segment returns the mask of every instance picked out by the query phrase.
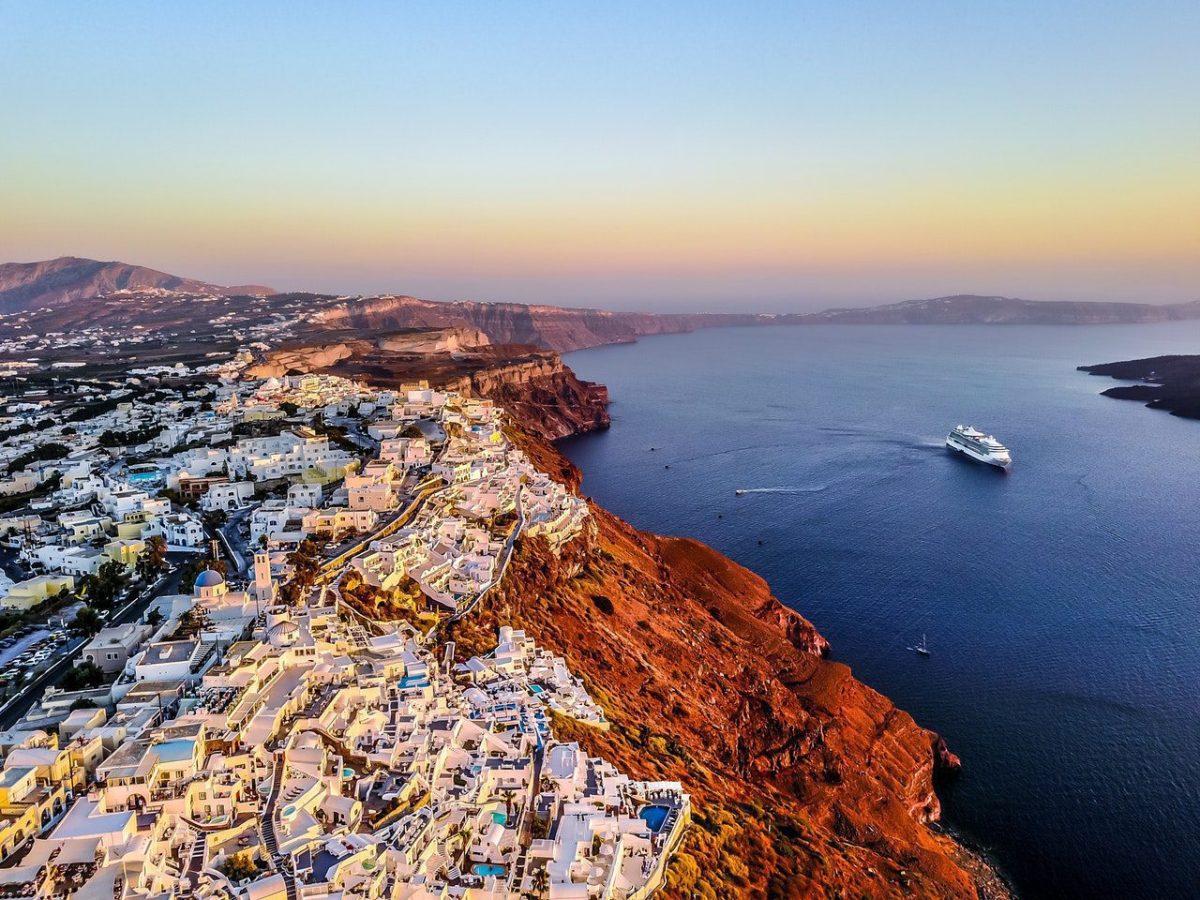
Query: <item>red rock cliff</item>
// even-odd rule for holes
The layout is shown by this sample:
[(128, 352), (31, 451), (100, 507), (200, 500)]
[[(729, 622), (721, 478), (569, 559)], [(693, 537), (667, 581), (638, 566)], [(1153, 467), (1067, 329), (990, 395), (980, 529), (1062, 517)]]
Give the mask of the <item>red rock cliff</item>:
[(544, 439), (550, 440), (608, 427), (611, 422), (607, 410), (608, 394), (606, 386), (580, 380), (556, 353), (540, 353), (533, 357), (507, 364), (490, 367), (444, 382), (446, 387), (468, 395), (491, 398), (531, 432)]
[[(883, 696), (855, 679), (846, 665), (827, 659), (829, 646), (809, 622), (774, 598), (764, 580), (696, 541), (643, 534), (593, 504), (594, 524), (556, 557), (540, 539), (522, 539), (502, 586), (476, 614), (452, 629), (461, 656), (490, 648), (499, 623), (525, 627), (540, 643), (564, 655), (613, 720), (605, 733), (563, 720), (555, 722), (560, 733), (639, 777), (682, 780), (695, 797), (695, 823), (671, 869), (666, 897), (1002, 897), (1006, 890), (986, 865), (930, 825), (941, 813), (933, 782), (935, 767), (953, 760), (943, 742)], [(515, 437), (542, 468), (578, 490), (579, 472), (545, 441), (519, 432)]]
[[(989, 868), (931, 825), (941, 813), (933, 782), (935, 767), (957, 762), (943, 742), (829, 656), (829, 646), (809, 621), (776, 600), (762, 579), (697, 541), (644, 534), (593, 504), (590, 529), (555, 556), (541, 539), (521, 539), (502, 585), (471, 616), (449, 629), (462, 657), (491, 648), (500, 623), (526, 628), (541, 644), (563, 655), (604, 707), (614, 726), (602, 732), (561, 719), (558, 734), (612, 760), (635, 777), (681, 780), (695, 799), (694, 824), (670, 870), (667, 897), (1004, 897), (1007, 891)], [(540, 468), (578, 492), (581, 474), (549, 440), (608, 424), (605, 388), (579, 381), (554, 353), (498, 347), (471, 359), (387, 357), (373, 344), (329, 354), (332, 370), (390, 384), (423, 376), (449, 387), (497, 400), (518, 422), (511, 435)]]
[(609, 426), (607, 387), (580, 380), (555, 352), (525, 346), (477, 344), (464, 352), (460, 345), (460, 333), (452, 329), (434, 329), (398, 336), (385, 333), (369, 338), (357, 337), (330, 344), (295, 346), (276, 349), (248, 371), (255, 377), (269, 377), (301, 371), (326, 372), (365, 380), (385, 387), (425, 380), (470, 396), (487, 397), (501, 405), (531, 433), (548, 441)]
[(465, 301), (450, 303), (431, 302), (408, 296), (382, 296), (339, 301), (313, 318), (314, 328), (374, 332), (406, 328), (432, 328), (465, 327), (480, 329), (495, 344), (519, 344), (565, 352), (607, 344), (632, 342), (640, 335), (679, 333), (716, 325), (758, 324), (768, 320), (761, 316), (736, 314), (693, 314), (661, 315), (595, 309)]

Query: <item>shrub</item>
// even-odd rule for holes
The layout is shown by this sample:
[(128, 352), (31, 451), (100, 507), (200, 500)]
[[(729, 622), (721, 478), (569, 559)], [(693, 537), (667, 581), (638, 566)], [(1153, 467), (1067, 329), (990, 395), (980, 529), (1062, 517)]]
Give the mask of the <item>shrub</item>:
[(242, 851), (232, 855), (220, 865), (221, 872), (232, 881), (236, 883), (244, 879), (257, 877), (258, 870), (249, 851)]
[(86, 661), (65, 672), (58, 684), (66, 691), (77, 691), (99, 686), (105, 682), (105, 677), (103, 671), (91, 661)]

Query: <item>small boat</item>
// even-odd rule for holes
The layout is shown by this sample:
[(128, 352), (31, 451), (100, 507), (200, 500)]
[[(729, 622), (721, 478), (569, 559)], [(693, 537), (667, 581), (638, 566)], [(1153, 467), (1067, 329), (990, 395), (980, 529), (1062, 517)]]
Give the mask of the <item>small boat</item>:
[(907, 649), (920, 655), (927, 657), (931, 655), (931, 651), (928, 649), (925, 634), (923, 633), (921, 642), (915, 646), (910, 646)]
[(745, 494), (745, 490), (741, 489), (736, 489), (735, 491), (735, 495), (737, 496), (741, 496)]

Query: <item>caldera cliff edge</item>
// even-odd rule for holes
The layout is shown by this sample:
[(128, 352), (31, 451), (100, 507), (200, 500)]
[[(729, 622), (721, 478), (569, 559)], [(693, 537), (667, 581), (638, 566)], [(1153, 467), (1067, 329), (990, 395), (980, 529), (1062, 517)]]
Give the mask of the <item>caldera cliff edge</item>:
[[(592, 527), (556, 556), (540, 539), (521, 540), (505, 580), (477, 615), (456, 624), (452, 635), (464, 655), (486, 648), (500, 622), (526, 628), (540, 643), (564, 655), (605, 708), (614, 726), (605, 732), (556, 721), (562, 732), (642, 778), (682, 780), (694, 797), (694, 825), (670, 871), (666, 896), (850, 896), (1003, 897), (1008, 891), (987, 864), (931, 825), (941, 816), (934, 775), (960, 765), (943, 740), (853, 676), (847, 665), (829, 659), (829, 644), (807, 620), (775, 599), (764, 580), (698, 541), (642, 533), (592, 502)], [(563, 424), (575, 421), (577, 432), (607, 426), (607, 392), (580, 380), (560, 361), (455, 385), (496, 399), (516, 418), (512, 436), (542, 469), (578, 492), (581, 474), (548, 440), (564, 436)]]
[[(694, 822), (670, 867), (664, 897), (1005, 897), (1009, 891), (988, 864), (934, 826), (941, 813), (934, 777), (960, 765), (943, 741), (831, 658), (829, 644), (806, 619), (777, 600), (763, 579), (697, 541), (642, 533), (592, 502), (589, 528), (555, 555), (541, 538), (520, 538), (505, 578), (477, 610), (448, 629), (460, 659), (491, 648), (500, 623), (525, 629), (539, 644), (566, 658), (613, 723), (606, 732), (556, 719), (556, 734), (612, 761), (637, 778), (681, 780), (693, 797)], [(582, 474), (552, 444), (558, 438), (609, 426), (607, 389), (581, 380), (551, 351), (494, 347), (483, 356), (454, 360), (385, 358), (377, 345), (328, 355), (326, 370), (379, 383), (400, 383), (423, 371), (441, 385), (498, 402), (514, 419), (509, 434), (537, 466), (578, 493)]]

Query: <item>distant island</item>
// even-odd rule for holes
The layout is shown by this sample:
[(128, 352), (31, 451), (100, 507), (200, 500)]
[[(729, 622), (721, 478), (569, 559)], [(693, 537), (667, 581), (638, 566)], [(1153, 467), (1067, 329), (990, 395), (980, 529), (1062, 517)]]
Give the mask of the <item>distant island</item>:
[(1200, 317), (1200, 301), (1164, 305), (1095, 301), (1037, 301), (999, 296), (955, 295), (925, 300), (913, 300), (881, 306), (855, 309), (836, 309), (814, 314), (779, 317), (787, 323), (802, 324), (830, 323), (845, 324), (1035, 324), (1068, 325), (1131, 324), (1196, 319)]
[(1156, 357), (1077, 367), (1080, 371), (1140, 383), (1113, 387), (1102, 392), (1103, 396), (1140, 401), (1150, 408), (1164, 410), (1183, 418), (1200, 419), (1200, 355), (1169, 355)]

